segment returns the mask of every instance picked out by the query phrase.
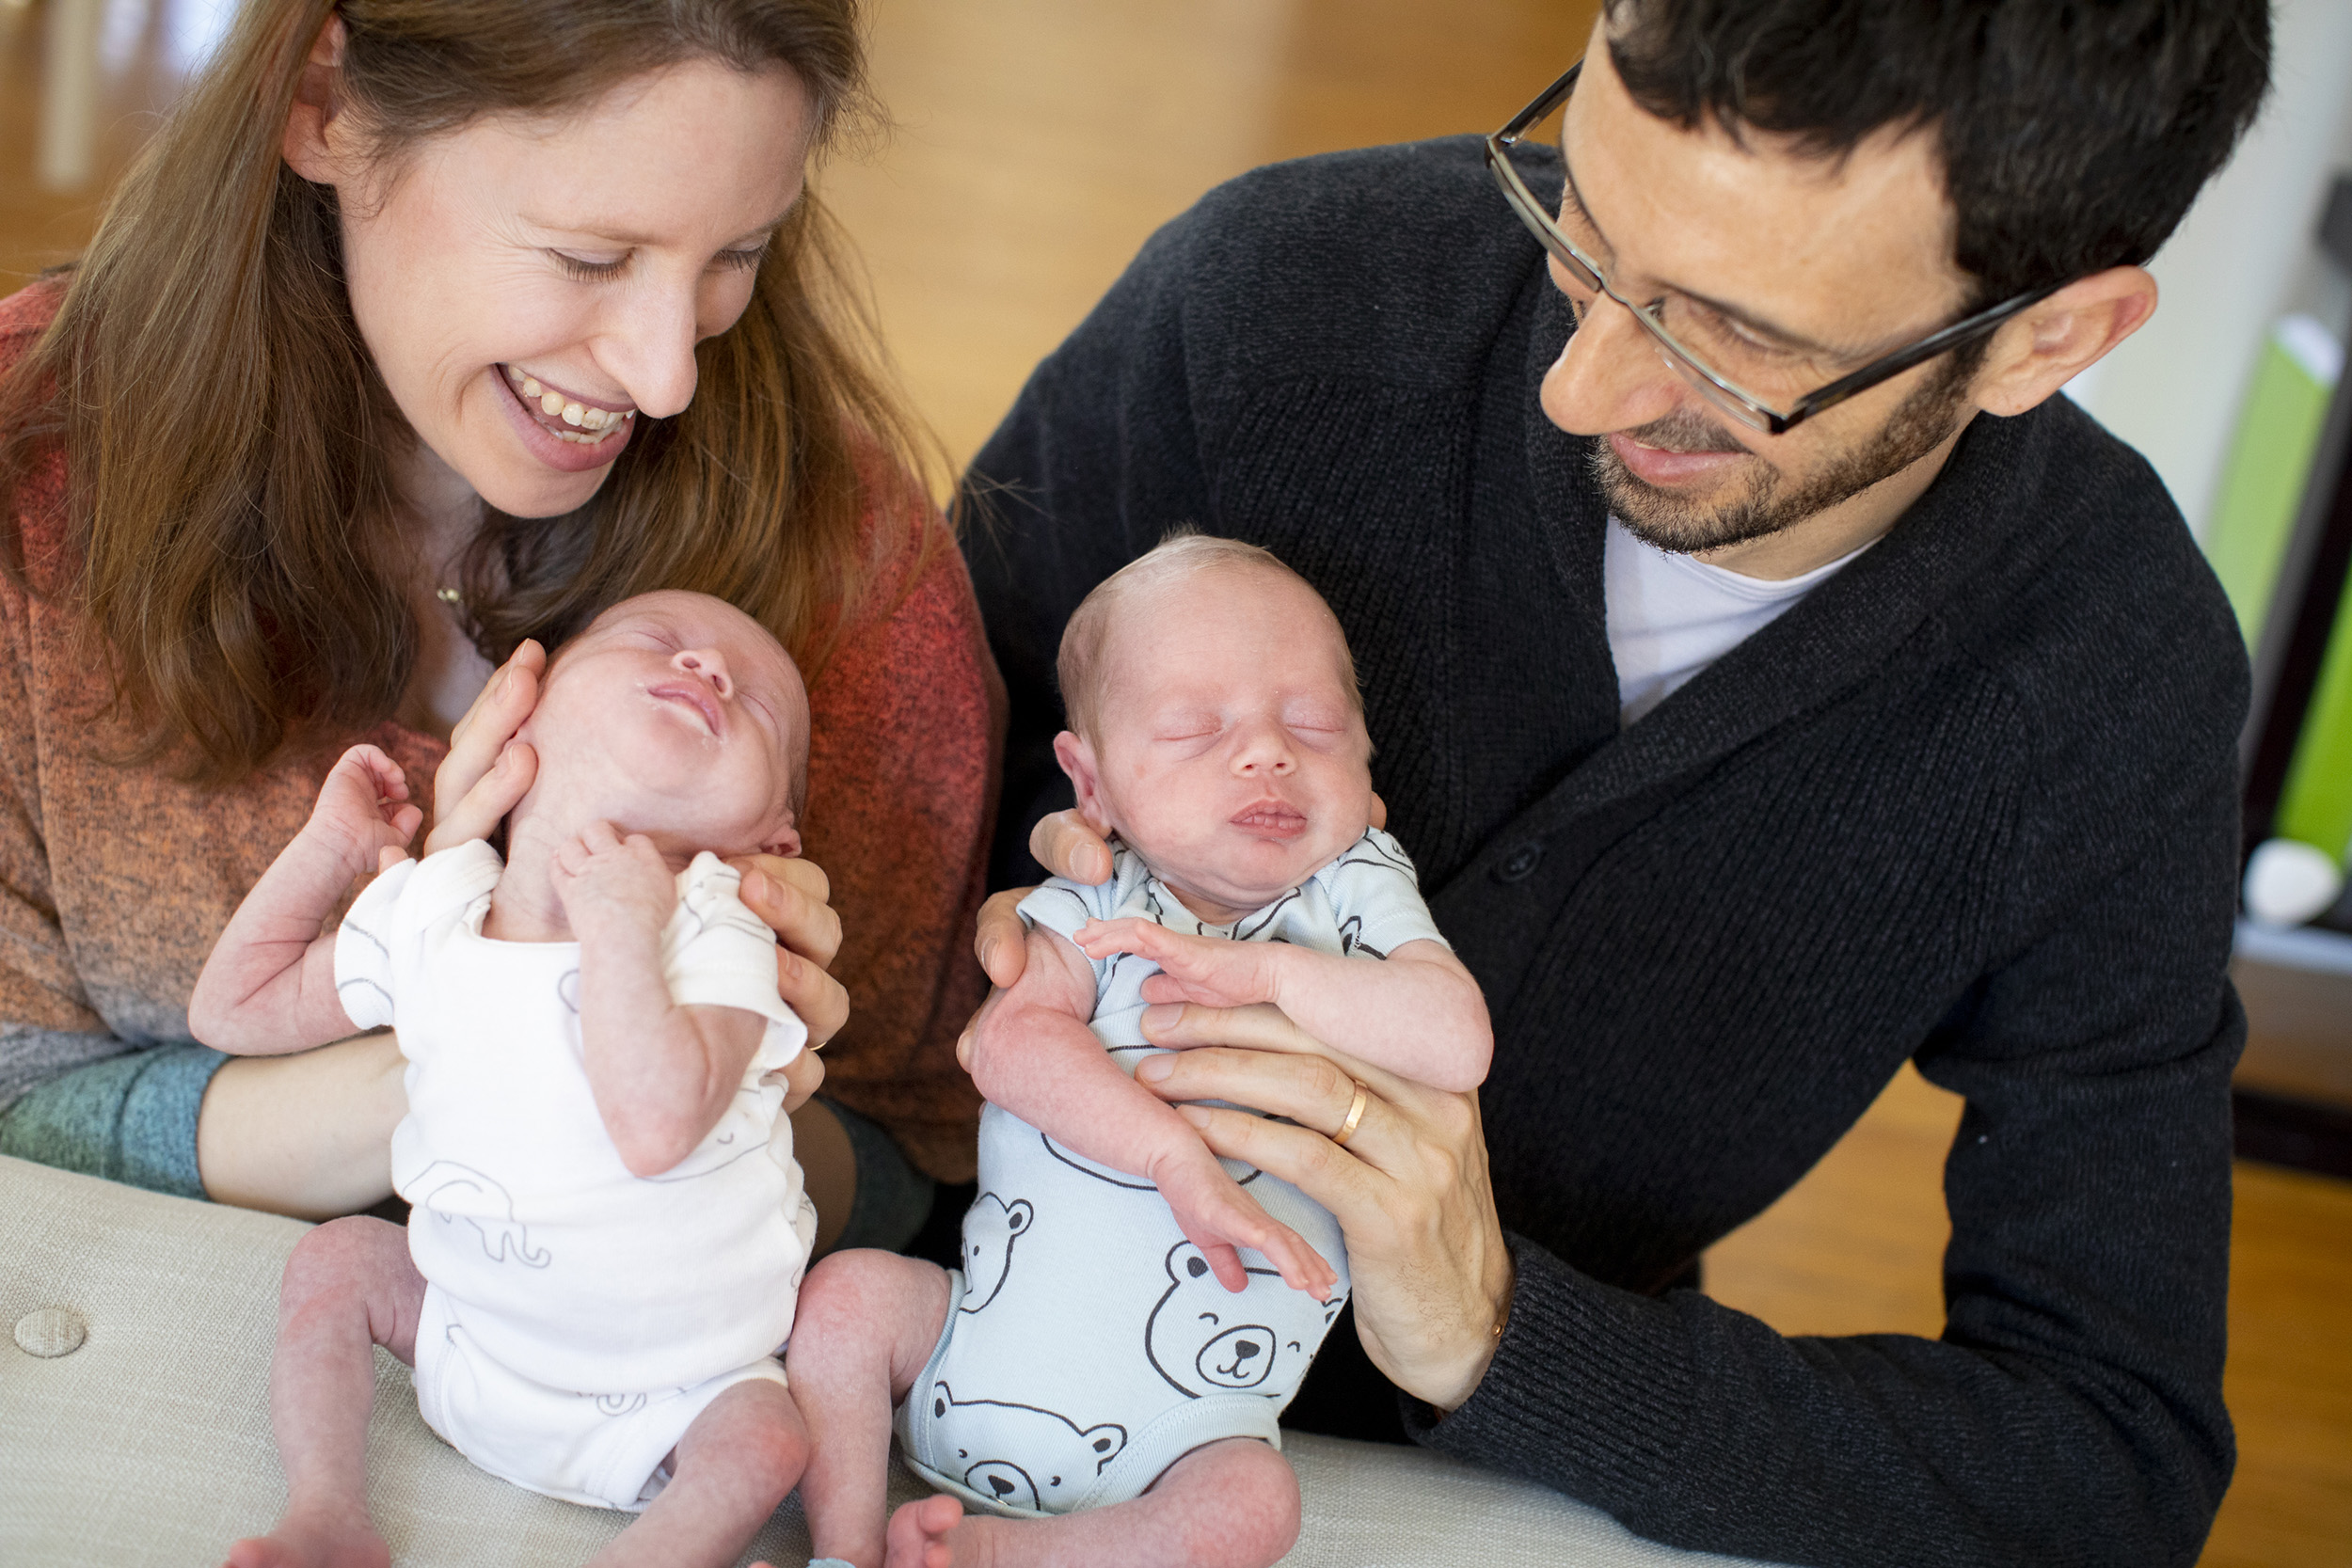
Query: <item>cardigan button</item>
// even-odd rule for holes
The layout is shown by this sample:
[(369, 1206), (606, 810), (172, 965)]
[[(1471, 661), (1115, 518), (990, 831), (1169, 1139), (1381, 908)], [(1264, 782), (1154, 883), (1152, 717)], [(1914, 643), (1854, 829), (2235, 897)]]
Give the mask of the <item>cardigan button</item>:
[(18, 1346), (27, 1354), (38, 1357), (52, 1358), (69, 1354), (81, 1347), (87, 1338), (86, 1324), (81, 1316), (70, 1308), (43, 1307), (27, 1314), (16, 1323), (13, 1337)]
[(1540, 842), (1531, 841), (1516, 847), (1494, 870), (1495, 879), (1506, 883), (1513, 883), (1524, 880), (1535, 871), (1543, 856), (1544, 848)]

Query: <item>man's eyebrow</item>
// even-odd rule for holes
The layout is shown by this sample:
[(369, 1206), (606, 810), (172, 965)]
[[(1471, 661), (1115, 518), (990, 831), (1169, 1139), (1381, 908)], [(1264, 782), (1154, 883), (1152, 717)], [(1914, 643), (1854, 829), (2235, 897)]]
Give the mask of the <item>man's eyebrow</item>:
[[(659, 245), (663, 238), (635, 230), (623, 224), (609, 224), (596, 220), (575, 223), (552, 222), (526, 214), (523, 220), (534, 227), (554, 232), (576, 234), (631, 247)], [(735, 249), (769, 243), (789, 216), (787, 212), (727, 243), (722, 249)]]
[[(1663, 288), (1691, 300), (1790, 350), (1826, 355), (1835, 357), (1851, 355), (1851, 350), (1823, 343), (1788, 329), (1743, 308), (1669, 282)], [(1563, 139), (1562, 161), (1565, 195), (1605, 246), (1608, 243), (1606, 236), (1583, 199), (1567, 159)]]

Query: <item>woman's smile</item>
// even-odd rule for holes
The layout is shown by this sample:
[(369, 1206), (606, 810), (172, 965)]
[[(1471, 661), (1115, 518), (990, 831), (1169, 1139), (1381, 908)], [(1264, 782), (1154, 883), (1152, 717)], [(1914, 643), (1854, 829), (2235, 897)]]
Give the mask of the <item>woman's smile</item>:
[[(585, 472), (609, 466), (625, 448), (635, 427), (635, 409), (618, 411), (587, 403), (547, 385), (514, 365), (501, 365), (489, 373), (500, 389), (496, 396), (526, 450), (543, 466), (566, 473)], [(602, 428), (588, 424), (593, 418)]]
[(502, 366), (508, 382), (527, 412), (558, 438), (593, 446), (635, 419), (634, 406), (603, 403), (574, 394), (545, 382), (519, 365), (510, 363)]

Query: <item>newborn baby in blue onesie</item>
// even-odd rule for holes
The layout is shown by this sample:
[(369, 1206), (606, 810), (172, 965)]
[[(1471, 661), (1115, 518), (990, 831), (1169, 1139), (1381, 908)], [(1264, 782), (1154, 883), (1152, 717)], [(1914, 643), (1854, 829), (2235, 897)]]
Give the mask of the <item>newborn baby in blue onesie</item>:
[[(984, 1094), (977, 1199), (966, 1216), (960, 1271), (880, 1253), (846, 1253), (818, 1266), (804, 1288), (787, 1369), (815, 1449), (802, 1491), (817, 1549), (855, 1568), (939, 1568), (965, 1560), (1272, 1564), (1295, 1543), (1299, 1501), (1276, 1425), (1347, 1293), (1346, 1259), (1334, 1217), (1273, 1175), (1215, 1157), (1178, 1111), (1136, 1083), (1146, 978), (1165, 972), (1194, 1000), (1226, 1007), (1277, 1002), (1306, 1033), (1356, 1059), (1439, 1088), (1469, 1090), (1484, 1077), (1492, 1039), (1478, 987), (1433, 926), (1405, 851), (1374, 826), (1369, 740), (1343, 630), (1314, 590), (1263, 549), (1189, 535), (1168, 542), (1101, 584), (1071, 618), (1059, 674), (1072, 726), (1056, 743), (1084, 815), (1114, 846), (1112, 879), (1092, 888), (1055, 878), (1020, 905), (1030, 926), (1027, 972), (977, 1021), (967, 1062)], [(945, 1494), (883, 1516), (891, 1405), (908, 1463)], [(1321, 1130), (1343, 1147), (1366, 1101)]]

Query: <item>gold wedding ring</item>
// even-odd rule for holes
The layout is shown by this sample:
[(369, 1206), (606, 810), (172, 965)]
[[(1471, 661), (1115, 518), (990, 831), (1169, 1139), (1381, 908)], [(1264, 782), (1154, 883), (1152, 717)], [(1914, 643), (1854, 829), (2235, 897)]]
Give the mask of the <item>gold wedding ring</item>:
[(1342, 1126), (1328, 1136), (1335, 1146), (1344, 1148), (1359, 1127), (1369, 1101), (1368, 1086), (1361, 1081), (1354, 1081), (1354, 1095)]

